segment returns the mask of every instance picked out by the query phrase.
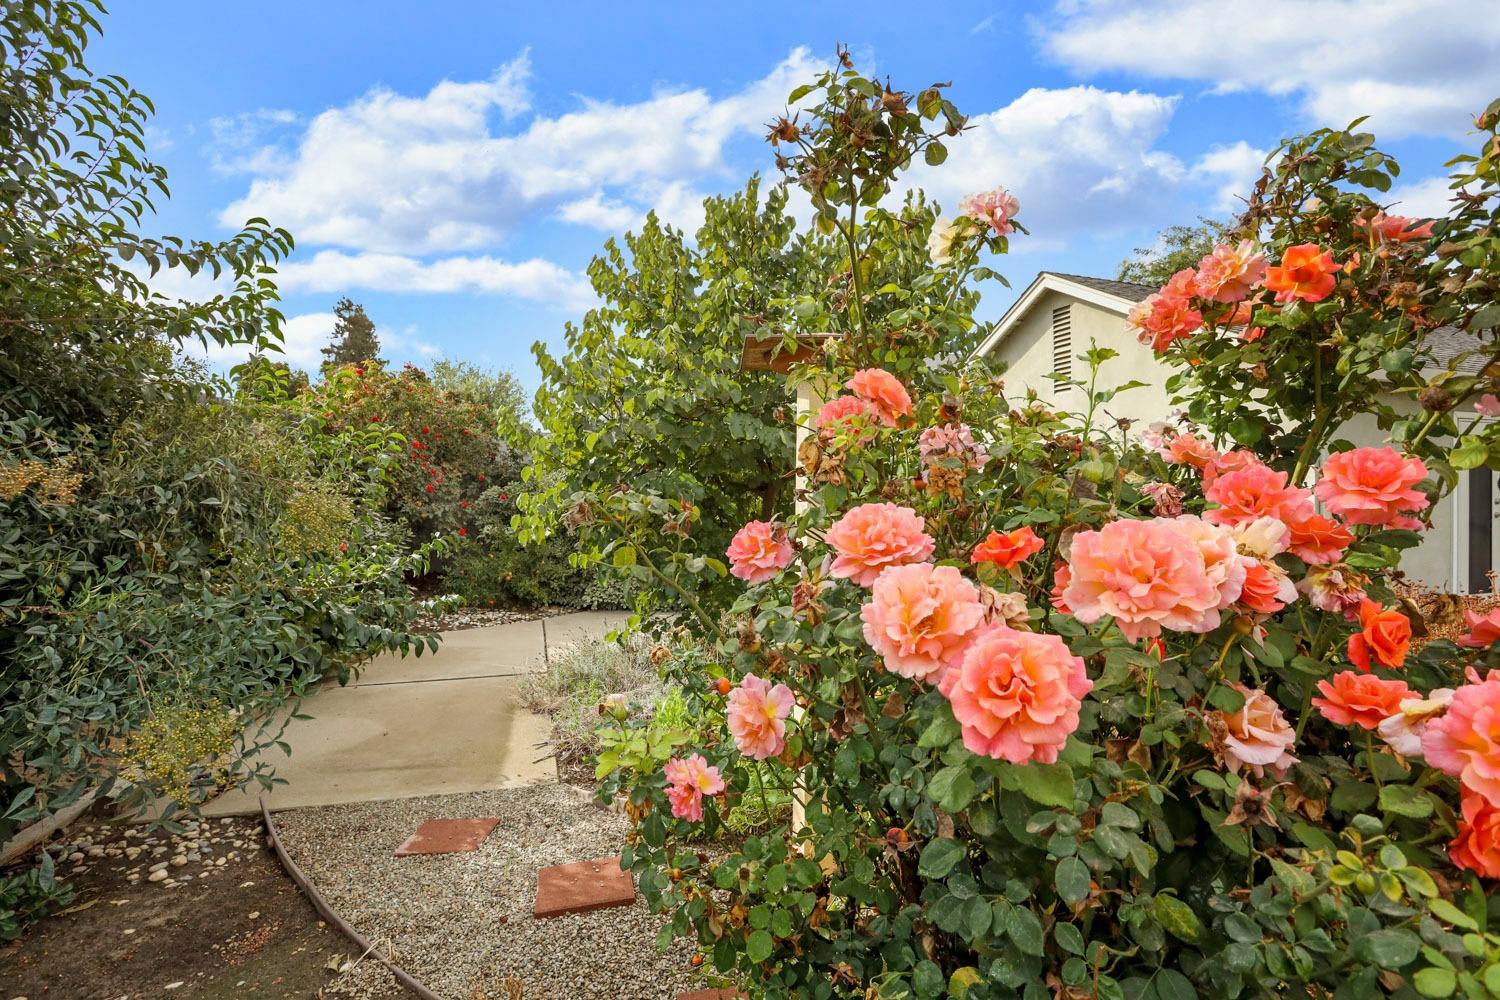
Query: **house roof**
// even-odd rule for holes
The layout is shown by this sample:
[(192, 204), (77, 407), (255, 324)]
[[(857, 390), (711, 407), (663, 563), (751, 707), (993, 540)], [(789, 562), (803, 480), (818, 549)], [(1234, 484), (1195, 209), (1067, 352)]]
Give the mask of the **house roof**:
[(1139, 302), (1160, 289), (1145, 284), (1048, 271), (1041, 274), (1047, 274), (1073, 282), (1134, 302)]
[(1131, 306), (1157, 290), (1148, 286), (1125, 282), (1046, 271), (1041, 271), (1006, 312), (979, 348), (979, 356), (988, 354), (1012, 333), (1021, 318), (1027, 314), (1036, 301), (1049, 292), (1067, 294), (1125, 317)]

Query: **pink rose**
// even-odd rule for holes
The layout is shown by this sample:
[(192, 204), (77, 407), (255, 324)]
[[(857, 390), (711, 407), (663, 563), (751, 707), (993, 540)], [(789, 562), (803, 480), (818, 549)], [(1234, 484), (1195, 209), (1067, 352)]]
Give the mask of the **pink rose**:
[(1464, 616), (1469, 631), (1457, 640), (1457, 644), (1466, 648), (1487, 649), (1497, 641), (1500, 641), (1500, 607), (1495, 607), (1485, 614), (1480, 615), (1468, 609), (1464, 609)]
[(1322, 477), (1315, 486), (1315, 494), (1331, 512), (1350, 524), (1386, 526), (1411, 520), (1404, 515), (1427, 508), (1430, 502), (1424, 494), (1412, 488), (1426, 478), (1428, 470), (1420, 458), (1403, 456), (1391, 447), (1359, 448), (1331, 455), (1323, 462)]
[(981, 470), (988, 460), (987, 450), (973, 438), (971, 429), (966, 424), (958, 423), (931, 427), (924, 430), (919, 439), (919, 451), (924, 465), (930, 465), (947, 458), (956, 458), (969, 468)]
[(1081, 658), (1073, 655), (1059, 636), (1017, 631), (998, 623), (978, 628), (957, 666), (944, 673), (938, 688), (950, 702), (966, 747), (972, 752), (1018, 764), (1055, 762), (1069, 735), (1078, 728), (1081, 699), (1093, 688)]
[(823, 436), (828, 437), (840, 432), (851, 432), (857, 441), (868, 436), (877, 422), (884, 422), (880, 411), (874, 404), (857, 396), (842, 395), (824, 404), (814, 418), (813, 426)]
[(854, 507), (843, 515), (826, 533), (824, 541), (838, 553), (829, 571), (833, 576), (848, 579), (861, 586), (871, 586), (884, 568), (924, 561), (934, 552), (935, 542), (924, 530), (926, 521), (909, 508), (889, 503), (872, 503)]
[(1486, 879), (1500, 879), (1500, 810), (1482, 796), (1463, 790), (1461, 794), (1461, 809), (1462, 817), (1457, 826), (1457, 835), (1449, 847), (1450, 858), (1458, 867), (1472, 871)]
[(1483, 680), (1471, 669), (1471, 682), (1456, 689), (1446, 712), (1426, 725), (1422, 735), (1423, 756), (1429, 765), (1458, 778), (1464, 787), (1484, 797), (1491, 805), (1500, 806), (1500, 671), (1492, 670)]
[(1351, 531), (1333, 519), (1320, 515), (1314, 514), (1287, 523), (1290, 530), (1290, 551), (1309, 565), (1325, 565), (1338, 561), (1354, 539)]
[(1399, 704), (1396, 712), (1382, 720), (1375, 730), (1390, 747), (1403, 756), (1415, 758), (1422, 756), (1422, 735), (1427, 725), (1446, 711), (1454, 692), (1449, 687), (1432, 690), (1426, 697), (1415, 696), (1403, 699)]
[(989, 225), (996, 235), (1007, 235), (1015, 231), (1011, 220), (1019, 210), (1019, 201), (1004, 188), (996, 188), (989, 191), (970, 194), (963, 197), (959, 204), (959, 211), (961, 215)]
[(1164, 482), (1152, 482), (1142, 487), (1142, 494), (1153, 501), (1152, 514), (1162, 517), (1175, 517), (1183, 512), (1183, 491), (1175, 485)]
[(732, 575), (753, 584), (762, 583), (773, 578), (794, 560), (794, 549), (786, 535), (785, 529), (770, 522), (756, 520), (749, 522), (736, 533), (726, 551)]
[(1403, 242), (1432, 237), (1433, 221), (1429, 220), (1422, 222), (1398, 215), (1388, 215), (1384, 212), (1378, 212), (1372, 219), (1355, 219), (1355, 225), (1365, 229), (1374, 239), (1390, 242)]
[(1345, 670), (1318, 682), (1316, 688), (1322, 697), (1311, 698), (1311, 704), (1317, 707), (1324, 717), (1337, 724), (1346, 726), (1355, 725), (1370, 731), (1376, 730), (1384, 720), (1397, 713), (1401, 705), (1415, 694), (1404, 681), (1383, 679), (1373, 674)]
[(869, 601), (860, 609), (865, 639), (882, 659), (887, 670), (908, 678), (936, 680), (943, 670), (957, 661), (971, 633), (985, 615), (977, 588), (954, 567), (918, 563), (887, 568), (874, 583)]
[[(1213, 527), (1187, 515), (1176, 519), (1117, 520), (1099, 530), (1081, 531), (1072, 538), (1068, 562), (1069, 580), (1060, 597), (1078, 619), (1088, 625), (1110, 614), (1128, 639), (1134, 641), (1159, 635), (1162, 629), (1202, 633), (1218, 627), (1221, 609), (1238, 598), (1245, 570), (1234, 552), (1232, 536), (1187, 528), (1188, 521), (1197, 521), (1204, 529)], [(1213, 576), (1204, 553), (1213, 558)]]
[(1165, 351), (1175, 340), (1187, 337), (1202, 327), (1202, 313), (1192, 307), (1192, 296), (1196, 294), (1196, 272), (1189, 268), (1178, 272), (1160, 292), (1154, 293), (1132, 308), (1127, 317), (1127, 329), (1134, 333), (1138, 341), (1151, 347), (1159, 353)]
[(1266, 260), (1250, 239), (1242, 239), (1237, 246), (1217, 245), (1211, 253), (1202, 258), (1197, 267), (1196, 290), (1200, 297), (1223, 303), (1234, 303), (1243, 300), (1264, 278), (1266, 271)]
[(750, 673), (728, 695), (726, 713), (728, 727), (741, 754), (756, 760), (763, 760), (780, 755), (785, 746), (785, 722), (794, 703), (793, 692), (784, 684), (772, 685), (764, 679)]
[(1211, 486), (1218, 476), (1252, 467), (1260, 467), (1264, 465), (1254, 453), (1247, 449), (1234, 449), (1219, 456), (1202, 469), (1204, 490)]
[(1275, 471), (1266, 466), (1257, 464), (1218, 475), (1205, 491), (1205, 498), (1219, 506), (1204, 512), (1204, 519), (1216, 524), (1237, 525), (1269, 516), (1286, 524), (1302, 521), (1315, 515), (1311, 492), (1304, 488), (1287, 486), (1287, 473)]
[(1244, 698), (1244, 705), (1234, 713), (1219, 712), (1214, 713), (1225, 726), (1224, 751), (1230, 768), (1237, 772), (1242, 768), (1252, 771), (1260, 778), (1268, 767), (1279, 776), (1299, 760), (1288, 752), (1295, 741), (1295, 732), (1287, 722), (1279, 705), (1263, 691), (1237, 683), (1230, 683)]
[(1212, 444), (1190, 433), (1180, 433), (1164, 440), (1158, 452), (1164, 460), (1172, 464), (1191, 466), (1196, 469), (1203, 470), (1214, 462), (1219, 456)]
[(911, 398), (905, 386), (891, 374), (879, 368), (867, 368), (857, 372), (845, 383), (845, 387), (874, 406), (883, 422), (890, 426), (895, 426), (899, 418), (911, 415), (913, 411)]
[(1320, 610), (1353, 618), (1368, 597), (1363, 588), (1366, 578), (1340, 562), (1328, 565), (1312, 565), (1297, 586), (1298, 591), (1304, 595), (1312, 605)]
[(693, 754), (687, 758), (669, 760), (664, 767), (664, 774), (668, 785), (666, 790), (673, 816), (677, 818), (697, 822), (703, 820), (703, 796), (717, 795), (725, 789), (725, 783), (718, 769), (710, 765), (701, 754)]
[(1473, 409), (1481, 415), (1491, 417), (1500, 416), (1500, 400), (1494, 393), (1486, 393), (1473, 403)]

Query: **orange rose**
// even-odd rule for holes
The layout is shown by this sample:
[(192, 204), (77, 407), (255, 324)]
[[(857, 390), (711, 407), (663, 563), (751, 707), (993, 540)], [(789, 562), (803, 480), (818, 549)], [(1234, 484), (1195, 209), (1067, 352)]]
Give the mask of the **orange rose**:
[(1326, 680), (1318, 682), (1317, 689), (1322, 696), (1310, 700), (1328, 720), (1340, 725), (1355, 725), (1374, 731), (1382, 721), (1399, 712), (1401, 701), (1417, 696), (1403, 681), (1381, 679), (1375, 675), (1343, 671)]
[(1342, 269), (1340, 265), (1334, 263), (1331, 252), (1325, 251), (1315, 244), (1307, 243), (1288, 248), (1283, 254), (1281, 265), (1267, 268), (1264, 284), (1266, 288), (1275, 291), (1278, 303), (1299, 299), (1309, 302), (1318, 302), (1328, 297), (1334, 289), (1336, 281), (1334, 274)]
[(1482, 877), (1491, 879), (1500, 878), (1500, 810), (1491, 805), (1483, 795), (1464, 790), (1462, 794), (1462, 819), (1458, 825), (1458, 834), (1449, 847), (1450, 857), (1457, 866), (1473, 871)]
[(1406, 616), (1394, 610), (1384, 609), (1374, 601), (1365, 600), (1360, 603), (1359, 616), (1361, 631), (1350, 637), (1347, 650), (1349, 660), (1362, 671), (1368, 672), (1371, 668), (1371, 657), (1380, 664), (1393, 668), (1402, 667), (1409, 648), (1412, 632), (1410, 623)]
[(990, 532), (983, 542), (976, 546), (971, 555), (971, 563), (991, 562), (1001, 568), (1010, 568), (1020, 563), (1043, 548), (1044, 542), (1028, 525), (1008, 532)]

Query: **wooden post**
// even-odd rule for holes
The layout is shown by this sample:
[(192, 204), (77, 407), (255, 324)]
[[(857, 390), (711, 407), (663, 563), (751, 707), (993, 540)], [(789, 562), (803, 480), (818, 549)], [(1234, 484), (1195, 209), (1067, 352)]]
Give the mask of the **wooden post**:
[[(742, 370), (776, 371), (787, 376), (792, 365), (810, 360), (826, 341), (842, 335), (826, 333), (797, 335), (795, 349), (786, 350), (784, 338), (775, 335), (763, 337), (750, 336), (746, 338), (741, 360)], [(796, 384), (796, 443), (799, 449), (812, 430), (808, 419), (824, 402), (816, 388), (809, 382), (799, 380)], [(793, 783), (791, 827), (794, 832), (806, 825), (806, 803), (808, 797), (800, 773)], [(796, 508), (800, 513), (807, 505), (800, 495), (807, 482), (799, 468), (795, 481), (798, 497), (795, 501)], [(800, 718), (803, 710), (798, 706), (793, 709), (794, 717)]]

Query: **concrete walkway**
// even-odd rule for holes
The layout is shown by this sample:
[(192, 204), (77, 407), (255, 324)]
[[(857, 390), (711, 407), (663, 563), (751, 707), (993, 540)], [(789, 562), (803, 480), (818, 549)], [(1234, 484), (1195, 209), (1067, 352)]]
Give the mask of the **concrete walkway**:
[[(291, 722), (282, 738), (293, 748), (289, 758), (273, 747), (265, 758), (287, 782), (264, 794), (271, 810), (485, 790), (556, 779), (556, 767), (543, 744), (549, 733), (548, 720), (523, 710), (516, 699), (519, 677), (544, 670), (545, 661), (581, 638), (604, 635), (629, 619), (625, 612), (582, 612), (563, 616), (444, 633), (438, 653), (404, 657), (388, 655), (375, 658), (348, 687), (328, 686), (303, 702), (300, 711), (313, 717)], [(204, 806), (208, 817), (258, 813), (261, 789), (254, 783), (248, 789), (223, 795)]]

